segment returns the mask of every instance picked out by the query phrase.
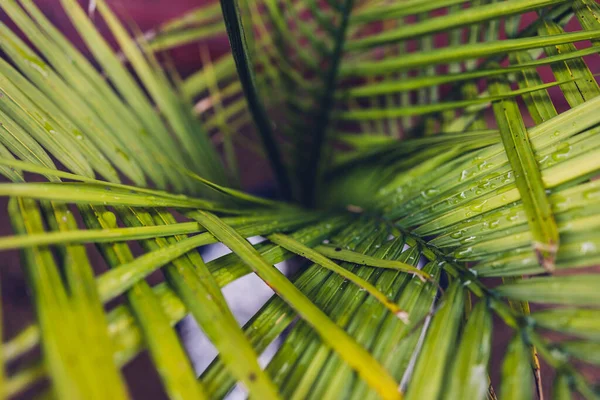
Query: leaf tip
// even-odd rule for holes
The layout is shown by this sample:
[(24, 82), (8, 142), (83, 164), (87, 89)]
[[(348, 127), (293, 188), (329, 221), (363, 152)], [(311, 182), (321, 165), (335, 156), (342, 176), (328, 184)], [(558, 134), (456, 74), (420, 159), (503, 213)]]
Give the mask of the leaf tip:
[(555, 268), (555, 261), (558, 249), (558, 244), (553, 242), (548, 243), (544, 243), (536, 241), (533, 244), (533, 248), (537, 258), (539, 265), (543, 267), (546, 271), (550, 273), (554, 272)]
[(401, 320), (404, 324), (408, 325), (410, 323), (409, 316), (408, 312), (407, 312), (403, 310), (399, 310), (395, 312), (396, 317)]

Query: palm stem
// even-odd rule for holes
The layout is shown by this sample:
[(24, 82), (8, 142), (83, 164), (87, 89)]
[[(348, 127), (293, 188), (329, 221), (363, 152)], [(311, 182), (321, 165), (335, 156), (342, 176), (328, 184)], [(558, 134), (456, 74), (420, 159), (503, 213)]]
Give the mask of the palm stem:
[[(331, 111), (334, 105), (335, 95), (334, 97), (340, 63), (342, 58), (347, 28), (349, 24), (349, 17), (353, 6), (354, 0), (345, 0), (342, 10), (342, 19), (334, 40), (334, 48), (331, 57), (331, 64), (325, 77), (323, 95), (316, 116), (316, 125), (313, 134), (313, 140), (307, 143), (309, 154), (308, 162), (302, 167), (307, 169), (304, 178), (302, 194), (304, 204), (312, 206), (315, 204), (315, 196), (319, 182), (322, 168), (324, 167), (322, 158), (323, 156), (324, 148), (327, 144), (327, 132), (330, 120)], [(308, 149), (299, 149), (302, 151)]]
[(271, 122), (268, 117), (263, 104), (259, 96), (256, 86), (254, 74), (244, 33), (241, 16), (236, 1), (228, 0), (221, 0), (221, 5), (233, 56), (235, 61), (239, 76), (248, 104), (251, 113), (260, 135), (277, 182), (281, 196), (286, 200), (291, 199), (291, 188), (286, 168), (282, 160), (278, 146), (273, 133)]

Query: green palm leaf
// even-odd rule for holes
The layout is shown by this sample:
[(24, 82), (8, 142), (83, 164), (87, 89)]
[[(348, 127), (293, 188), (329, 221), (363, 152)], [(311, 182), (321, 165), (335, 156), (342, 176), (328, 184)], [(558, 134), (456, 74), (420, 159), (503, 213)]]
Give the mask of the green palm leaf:
[[(580, 362), (599, 364), (599, 278), (594, 269), (574, 272), (600, 263), (600, 184), (595, 178), (600, 170), (600, 102), (595, 57), (600, 41), (600, 7), (591, 0), (384, 1), (242, 0), (207, 4), (142, 34), (134, 28), (132, 36), (105, 1), (93, 2), (119, 48), (114, 50), (76, 0), (60, 2), (94, 59), (86, 59), (31, 0), (6, 0), (0, 7), (13, 24), (0, 23), (0, 175), (0, 195), (9, 199), (4, 215), (15, 233), (0, 237), (0, 251), (21, 250), (22, 270), (37, 318), (0, 347), (6, 370), (0, 376), (0, 392), (8, 398), (25, 392), (60, 398), (128, 398), (121, 369), (146, 349), (169, 398), (224, 398), (237, 384), (255, 398), (334, 399), (416, 398), (420, 399), (496, 397), (529, 399), (550, 386), (554, 398), (599, 398), (593, 381), (580, 370)], [(203, 67), (183, 80), (161, 63), (163, 54), (174, 47), (228, 34), (232, 50), (215, 61), (203, 46)], [(254, 273), (275, 291), (272, 297), (241, 327), (221, 288)], [(189, 313), (219, 352), (199, 377), (174, 326)], [(247, 173), (274, 176), (284, 201), (260, 198), (237, 187)], [(499, 323), (509, 326), (512, 339), (500, 363), (489, 365)], [(205, 263), (201, 246), (222, 243), (233, 252)], [(301, 266), (287, 277), (274, 264), (295, 259)], [(537, 358), (557, 372), (552, 386)], [(276, 353), (264, 364), (258, 357), (273, 346)], [(246, 238), (260, 235), (267, 239), (253, 246)], [(239, 161), (255, 153), (251, 169)], [(268, 174), (259, 167), (259, 157), (267, 158)], [(493, 285), (485, 277), (503, 277), (503, 284)], [(91, 258), (89, 245), (95, 245), (101, 256)], [(152, 285), (155, 273), (165, 281)]]

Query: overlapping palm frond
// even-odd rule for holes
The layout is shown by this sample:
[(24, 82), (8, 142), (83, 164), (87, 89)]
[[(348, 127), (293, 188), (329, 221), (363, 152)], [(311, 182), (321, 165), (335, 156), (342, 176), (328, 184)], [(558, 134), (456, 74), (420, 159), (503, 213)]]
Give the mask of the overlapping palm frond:
[[(11, 398), (49, 377), (49, 385), (37, 389), (60, 398), (128, 398), (120, 368), (147, 349), (167, 394), (174, 398), (223, 398), (239, 383), (255, 398), (383, 398), (387, 399), (482, 398), (531, 398), (543, 390), (538, 357), (557, 372), (552, 396), (598, 398), (593, 383), (577, 367), (579, 361), (599, 364), (599, 276), (590, 267), (600, 262), (600, 183), (593, 179), (600, 169), (599, 100), (594, 58), (600, 42), (600, 7), (591, 0), (447, 0), (391, 2), (374, 0), (253, 0), (221, 3), (199, 8), (148, 33), (130, 35), (103, 0), (96, 0), (97, 9), (120, 48), (114, 51), (76, 0), (60, 1), (95, 60), (86, 60), (30, 0), (5, 0), (0, 5), (22, 34), (0, 25), (0, 172), (12, 183), (0, 183), (0, 196), (10, 197), (7, 213), (15, 235), (0, 237), (0, 250), (20, 249), (37, 321), (1, 345), (4, 362), (3, 395)], [(213, 61), (203, 48), (204, 69), (181, 81), (164, 71), (154, 52), (228, 32), (233, 51)], [(238, 190), (237, 149), (252, 148), (270, 161), (282, 197), (298, 202), (267, 200)], [(276, 292), (246, 325), (239, 327), (220, 288), (253, 272)], [(220, 354), (198, 379), (172, 326), (191, 313)], [(499, 387), (490, 385), (490, 358), (494, 335), (492, 315), (515, 331), (503, 359)], [(205, 264), (198, 247), (221, 242), (233, 252)], [(297, 256), (311, 262), (289, 278), (274, 265)], [(95, 243), (109, 271), (97, 274), (84, 245)], [(259, 365), (258, 356), (280, 337), (281, 345), (266, 366)], [(39, 346), (42, 353), (27, 365), (15, 362)], [(152, 288), (145, 278), (159, 270), (166, 280)], [(568, 340), (548, 340), (545, 330), (565, 333)], [(105, 305), (121, 295), (125, 302), (109, 310)], [(267, 240), (252, 246), (245, 238), (259, 235)]]

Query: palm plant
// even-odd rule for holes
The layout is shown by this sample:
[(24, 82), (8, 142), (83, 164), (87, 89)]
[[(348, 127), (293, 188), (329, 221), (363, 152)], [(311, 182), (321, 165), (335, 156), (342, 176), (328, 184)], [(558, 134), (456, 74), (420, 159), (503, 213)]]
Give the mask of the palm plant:
[[(23, 34), (0, 24), (0, 173), (13, 182), (0, 184), (0, 195), (9, 198), (7, 215), (15, 235), (0, 237), (0, 250), (19, 249), (37, 321), (1, 345), (5, 366), (0, 389), (9, 398), (49, 377), (42, 394), (60, 398), (115, 399), (129, 396), (119, 369), (147, 349), (170, 398), (223, 398), (238, 382), (256, 399), (291, 398), (478, 399), (487, 398), (528, 399), (542, 393), (539, 357), (556, 373), (551, 394), (558, 399), (599, 397), (593, 382), (580, 371), (581, 363), (600, 364), (600, 276), (589, 268), (600, 261), (600, 181), (592, 180), (600, 169), (600, 90), (591, 69), (600, 46), (600, 7), (592, 0), (406, 0), (398, 3), (381, 0), (227, 0), (203, 6), (148, 33), (130, 35), (104, 0), (91, 2), (120, 47), (115, 53), (76, 0), (59, 0), (95, 60), (93, 65), (55, 28), (31, 0), (2, 0), (0, 7)], [(184, 79), (157, 61), (162, 51), (187, 43), (227, 33), (233, 50), (214, 62), (203, 49), (203, 69)], [(252, 272), (261, 277), (276, 293), (245, 326), (239, 327), (220, 288)], [(220, 353), (197, 379), (173, 326), (190, 313)], [(267, 161), (279, 195), (275, 201), (241, 191), (237, 155), (242, 147)], [(494, 316), (514, 332), (502, 361), (499, 388), (489, 383)], [(232, 253), (205, 263), (198, 247), (221, 241)], [(284, 276), (273, 265), (294, 257), (308, 261), (294, 276)], [(275, 355), (263, 369), (257, 358), (276, 338), (284, 338)], [(91, 263), (88, 244), (96, 245), (109, 271)], [(151, 287), (145, 278), (160, 269), (166, 281)], [(121, 295), (126, 301), (108, 310), (104, 305)], [(252, 246), (245, 238), (260, 235), (267, 240)], [(31, 362), (14, 364), (39, 346)], [(549, 339), (546, 329), (562, 333)]]

